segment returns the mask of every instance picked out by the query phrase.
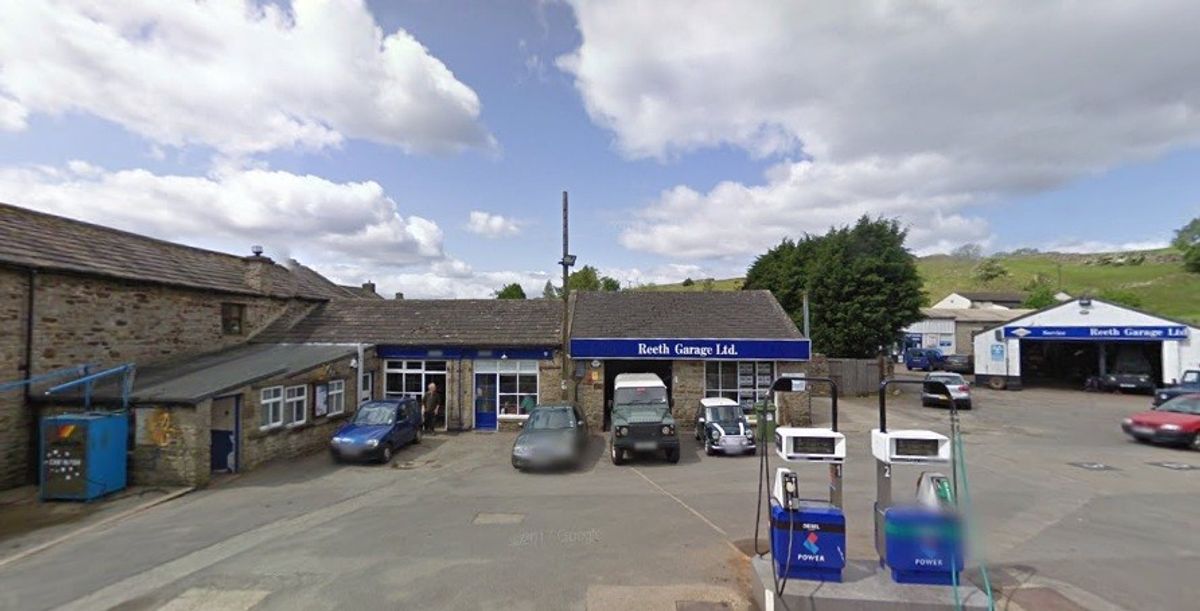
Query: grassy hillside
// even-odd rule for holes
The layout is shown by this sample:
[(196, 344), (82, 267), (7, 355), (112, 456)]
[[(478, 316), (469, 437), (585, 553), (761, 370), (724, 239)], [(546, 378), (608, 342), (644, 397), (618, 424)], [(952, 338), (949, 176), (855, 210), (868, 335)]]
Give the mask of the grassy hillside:
[[(1178, 252), (1169, 249), (1134, 253), (1080, 254), (1041, 253), (1002, 256), (997, 259), (1009, 272), (1009, 276), (987, 285), (980, 284), (970, 277), (976, 262), (939, 255), (918, 259), (918, 266), (929, 302), (937, 301), (953, 291), (988, 290), (1020, 290), (1039, 275), (1057, 287), (1061, 271), (1062, 290), (1074, 295), (1087, 294), (1097, 295), (1106, 290), (1117, 290), (1130, 293), (1141, 299), (1143, 309), (1169, 317), (1200, 323), (1200, 276), (1184, 272)], [(692, 286), (684, 287), (679, 284), (639, 287), (643, 290), (707, 290), (702, 280), (695, 280)], [(714, 280), (710, 290), (736, 290), (741, 288), (742, 278)], [(1144, 259), (1140, 264), (1117, 264), (1121, 260), (1134, 261)]]

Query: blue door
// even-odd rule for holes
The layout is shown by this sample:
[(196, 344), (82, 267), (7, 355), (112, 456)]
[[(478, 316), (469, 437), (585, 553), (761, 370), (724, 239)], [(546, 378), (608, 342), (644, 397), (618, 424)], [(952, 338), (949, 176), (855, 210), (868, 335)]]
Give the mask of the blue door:
[(475, 377), (476, 383), (474, 403), (475, 403), (475, 429), (480, 430), (497, 430), (498, 426), (497, 411), (497, 376), (493, 374), (477, 374)]
[(239, 425), (240, 405), (240, 395), (215, 399), (212, 404), (212, 422), (210, 430), (211, 441), (210, 448), (210, 466), (212, 472), (227, 472), (232, 473), (237, 471), (237, 442)]

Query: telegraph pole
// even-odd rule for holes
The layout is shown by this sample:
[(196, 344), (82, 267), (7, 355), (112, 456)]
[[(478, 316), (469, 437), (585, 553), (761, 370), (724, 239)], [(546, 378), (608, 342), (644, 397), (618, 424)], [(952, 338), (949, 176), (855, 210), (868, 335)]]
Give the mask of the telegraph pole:
[(564, 190), (562, 194), (562, 258), (560, 262), (562, 269), (562, 297), (563, 305), (562, 326), (561, 367), (561, 399), (568, 400), (567, 381), (571, 374), (569, 366), (568, 352), (569, 348), (569, 269), (575, 262), (575, 257), (569, 253), (569, 214), (568, 193)]

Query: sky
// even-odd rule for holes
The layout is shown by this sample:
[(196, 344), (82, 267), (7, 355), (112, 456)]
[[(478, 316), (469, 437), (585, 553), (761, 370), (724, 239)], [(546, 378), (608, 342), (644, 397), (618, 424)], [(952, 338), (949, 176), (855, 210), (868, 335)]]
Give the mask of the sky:
[(908, 248), (922, 256), (974, 242), (989, 252), (1029, 248), (1082, 252), (1159, 247), (1200, 210), (1200, 81), (1199, 3), (1059, 0), (864, 2), (763, 0), (752, 5), (711, 0), (590, 0), (402, 1), (314, 0), (103, 3), (29, 0), (6, 9), (0, 20), (0, 201), (240, 255), (259, 243), (277, 260), (295, 259), (346, 285), (374, 281), (382, 293), (421, 297), (486, 297), (513, 281), (533, 295), (559, 274), (561, 192), (570, 191), (572, 253), (627, 285), (742, 275), (752, 259), (785, 237), (822, 232), (865, 215), (898, 218), (908, 230)]

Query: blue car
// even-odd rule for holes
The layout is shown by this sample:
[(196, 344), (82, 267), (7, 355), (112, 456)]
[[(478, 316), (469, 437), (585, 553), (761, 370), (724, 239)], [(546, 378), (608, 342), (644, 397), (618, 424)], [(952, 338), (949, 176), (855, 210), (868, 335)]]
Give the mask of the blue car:
[(904, 362), (906, 368), (911, 371), (919, 370), (924, 371), (933, 371), (941, 369), (943, 365), (944, 357), (940, 351), (936, 349), (922, 348), (913, 348), (906, 351)]
[(412, 398), (369, 401), (360, 406), (351, 421), (339, 429), (331, 439), (330, 450), (332, 457), (336, 462), (347, 461), (378, 461), (386, 464), (391, 461), (394, 451), (410, 443), (420, 443), (422, 436), (422, 417), (419, 402)]

